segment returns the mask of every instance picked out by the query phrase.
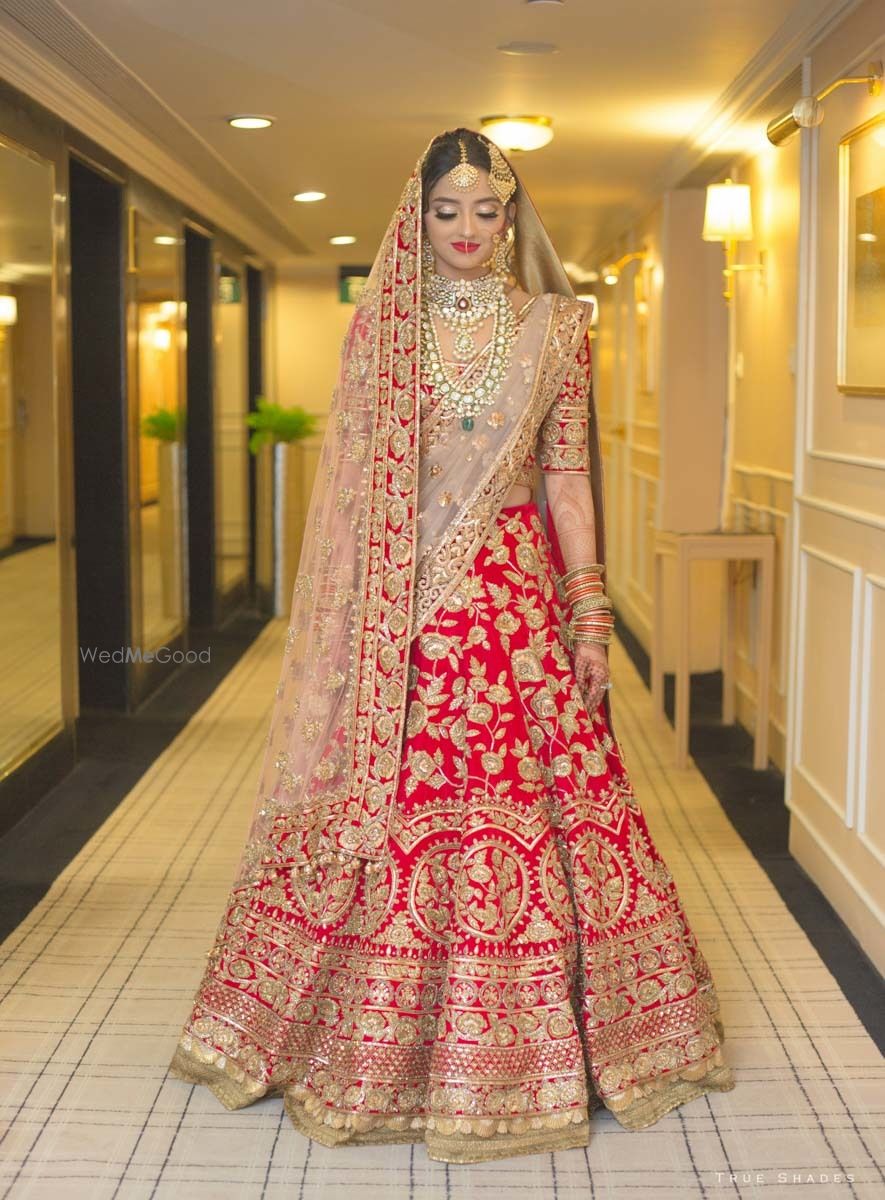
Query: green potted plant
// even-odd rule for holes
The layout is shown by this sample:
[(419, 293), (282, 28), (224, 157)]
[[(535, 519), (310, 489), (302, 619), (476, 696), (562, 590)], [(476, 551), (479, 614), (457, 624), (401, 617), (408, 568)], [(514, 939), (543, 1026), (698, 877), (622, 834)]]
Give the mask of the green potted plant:
[(319, 417), (299, 406), (283, 407), (261, 395), (256, 398), (256, 409), (245, 417), (250, 430), (249, 451), (258, 457), (258, 540), (256, 569), (259, 586), (272, 593), (274, 615), (278, 617), (288, 615), (299, 560), (311, 480), (307, 476), (307, 457), (304, 442), (318, 432)]
[(299, 406), (285, 408), (278, 404), (270, 401), (264, 395), (258, 395), (256, 399), (257, 410), (247, 415), (246, 422), (253, 431), (249, 439), (249, 449), (254, 454), (258, 454), (262, 446), (279, 443), (290, 443), (310, 436), (316, 431), (317, 417)]
[(177, 410), (161, 407), (143, 416), (140, 425), (142, 436), (154, 438), (161, 442), (173, 442), (178, 440), (183, 423), (183, 415)]

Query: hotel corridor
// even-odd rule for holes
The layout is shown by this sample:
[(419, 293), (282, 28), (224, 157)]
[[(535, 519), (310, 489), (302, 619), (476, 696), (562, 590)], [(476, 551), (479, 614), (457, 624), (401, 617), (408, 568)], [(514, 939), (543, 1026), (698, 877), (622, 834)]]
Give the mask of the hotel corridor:
[(213, 0), (0, 0), (0, 1200), (885, 1200), (885, 0), (617, 0), (444, 0)]

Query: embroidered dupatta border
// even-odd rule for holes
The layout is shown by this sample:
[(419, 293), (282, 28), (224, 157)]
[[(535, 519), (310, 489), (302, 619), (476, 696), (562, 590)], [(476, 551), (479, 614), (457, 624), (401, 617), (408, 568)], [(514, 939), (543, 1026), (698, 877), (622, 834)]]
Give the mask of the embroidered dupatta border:
[(445, 583), (434, 587), (422, 584), (428, 569), (427, 557), (417, 565), (413, 612), (412, 637), (417, 636), (457, 587), (484, 541), (519, 470), (536, 438), (544, 418), (559, 391), (586, 330), (590, 315), (589, 305), (551, 292), (552, 303), (529, 399), (509, 439), (488, 472), (465, 502), (461, 512), (449, 527), (434, 555), (436, 571), (441, 565), (449, 569)]
[(417, 544), (416, 518), (418, 497), (417, 430), (420, 387), (420, 178), (415, 169), (389, 233), (390, 249), (379, 284), (378, 385), (375, 427), (372, 440), (369, 513), (366, 525), (366, 567), (358, 629), (353, 738), (349, 751), (349, 791), (320, 830), (321, 849), (377, 860), (383, 852), (389, 811), (399, 774), (399, 753), (405, 710), (415, 551)]

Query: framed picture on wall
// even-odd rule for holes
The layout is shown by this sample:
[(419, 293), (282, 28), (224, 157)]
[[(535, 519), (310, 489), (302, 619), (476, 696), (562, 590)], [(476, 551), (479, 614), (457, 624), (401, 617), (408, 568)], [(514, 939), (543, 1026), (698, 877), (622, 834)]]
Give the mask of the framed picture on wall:
[(885, 357), (881, 349), (885, 341), (885, 115), (884, 111), (846, 134), (839, 144), (838, 180), (839, 186), (839, 234), (837, 387), (842, 392), (885, 395)]

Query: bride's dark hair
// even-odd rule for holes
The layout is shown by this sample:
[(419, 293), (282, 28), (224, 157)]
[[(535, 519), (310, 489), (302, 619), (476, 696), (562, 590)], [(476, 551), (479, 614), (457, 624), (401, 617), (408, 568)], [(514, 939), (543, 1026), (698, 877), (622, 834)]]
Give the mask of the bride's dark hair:
[[(428, 210), (430, 192), (437, 181), (461, 161), (460, 139), (464, 140), (468, 162), (474, 166), (488, 172), (491, 168), (491, 160), (487, 142), (484, 137), (467, 128), (460, 127), (440, 134), (432, 143), (422, 165), (422, 182), (423, 212)], [(517, 187), (510, 199), (511, 202), (517, 199), (519, 192), (519, 185), (517, 181)]]

